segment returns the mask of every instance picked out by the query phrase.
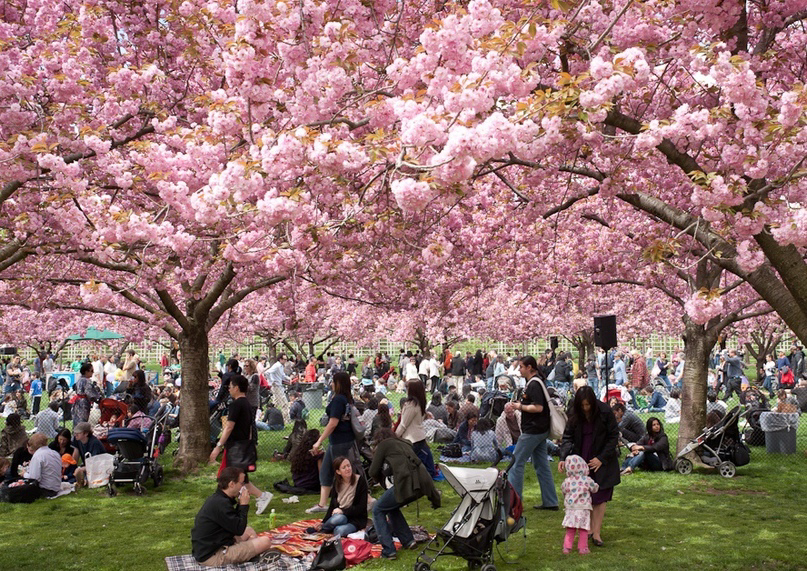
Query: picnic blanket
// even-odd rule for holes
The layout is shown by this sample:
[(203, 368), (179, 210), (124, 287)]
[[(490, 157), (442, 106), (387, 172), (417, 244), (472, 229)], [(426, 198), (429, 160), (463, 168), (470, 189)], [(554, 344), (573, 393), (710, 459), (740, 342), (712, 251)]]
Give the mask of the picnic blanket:
[[(306, 529), (321, 523), (321, 519), (309, 519), (295, 522), (262, 532), (257, 535), (277, 538), (278, 542), (268, 551), (261, 555), (258, 560), (236, 565), (230, 565), (218, 567), (203, 567), (196, 562), (192, 555), (173, 556), (165, 558), (168, 571), (308, 571), (310, 564), (324, 539), (332, 536), (324, 533), (306, 534)], [(424, 529), (418, 526), (412, 528), (416, 541), (427, 541), (431, 535)], [(382, 548), (380, 544), (373, 544), (371, 551), (371, 558), (380, 558)], [(402, 546), (396, 540), (395, 545), (398, 550)]]
[(214, 567), (208, 567), (199, 565), (192, 555), (171, 556), (165, 558), (168, 571), (308, 571), (309, 565), (302, 560), (272, 551), (268, 551), (261, 555), (257, 561)]
[[(320, 533), (310, 535), (305, 532), (306, 528), (311, 527), (321, 523), (322, 519), (309, 519), (295, 522), (285, 525), (260, 533), (259, 535), (273, 538), (278, 536), (282, 537), (286, 534), (290, 534), (290, 537), (281, 543), (273, 546), (273, 549), (293, 557), (305, 557), (312, 553), (316, 553), (323, 540), (332, 536), (330, 534)], [(377, 558), (381, 556), (381, 544), (374, 544), (371, 551), (372, 558)], [(395, 545), (400, 548), (400, 543)]]

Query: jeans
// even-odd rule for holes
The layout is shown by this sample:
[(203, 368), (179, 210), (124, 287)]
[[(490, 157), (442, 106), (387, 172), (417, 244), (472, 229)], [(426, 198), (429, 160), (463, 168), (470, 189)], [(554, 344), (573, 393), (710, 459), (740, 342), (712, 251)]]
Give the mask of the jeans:
[(659, 375), (658, 378), (662, 380), (668, 390), (668, 391), (672, 389), (672, 386), (666, 374), (662, 375)]
[(596, 376), (592, 378), (588, 378), (587, 381), (588, 387), (589, 385), (597, 396), (599, 395), (599, 380)]
[(666, 405), (666, 401), (660, 393), (656, 391), (650, 398), (646, 412), (663, 412)]
[(655, 452), (650, 452), (640, 451), (637, 455), (630, 457), (626, 457), (622, 465), (622, 469), (630, 468), (634, 470), (640, 467), (649, 471), (662, 471), (662, 464), (660, 459)]
[(767, 390), (768, 390), (770, 396), (773, 397), (774, 395), (774, 390), (773, 385), (774, 377), (769, 375), (766, 375), (763, 384), (763, 388)]
[(433, 455), (425, 439), (412, 444), (415, 452), (432, 478), (435, 476), (435, 469)]
[(323, 523), (321, 531), (325, 533), (331, 533), (335, 536), (345, 537), (350, 534), (356, 532), (357, 528), (354, 524), (348, 523), (348, 518), (343, 514), (333, 514), (327, 521)]
[(395, 497), (394, 485), (383, 493), (373, 506), (373, 521), (380, 542), (382, 546), (382, 556), (388, 557), (397, 553), (393, 541), (393, 537), (397, 537), (403, 546), (409, 545), (415, 539), (402, 513)]
[(525, 466), (531, 456), (541, 491), (542, 505), (547, 506), (558, 506), (558, 500), (547, 454), (547, 442), (548, 432), (538, 434), (526, 434), (522, 433), (517, 442), (514, 452), (514, 464), (508, 475), (508, 480), (523, 499), (523, 486)]

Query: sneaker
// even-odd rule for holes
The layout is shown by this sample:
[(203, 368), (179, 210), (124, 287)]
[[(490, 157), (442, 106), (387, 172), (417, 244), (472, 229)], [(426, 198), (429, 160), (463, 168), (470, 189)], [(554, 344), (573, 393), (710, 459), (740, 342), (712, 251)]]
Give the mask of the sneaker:
[(564, 547), (562, 550), (563, 554), (570, 554), (571, 550), (570, 548)]
[(405, 549), (410, 550), (416, 549), (418, 544), (417, 545), (417, 541), (413, 540), (405, 546)]
[(590, 550), (588, 549), (583, 549), (579, 550), (579, 552), (581, 555), (585, 555), (590, 553)]
[(305, 510), (306, 513), (310, 514), (327, 512), (327, 507), (319, 505), (320, 504), (316, 504), (313, 506)]
[(381, 556), (383, 559), (392, 560), (396, 560), (397, 558), (397, 554), (395, 553), (389, 554), (391, 555), (386, 555), (382, 553)]
[(265, 510), (273, 497), (273, 494), (265, 490), (261, 495), (256, 502), (256, 515), (261, 515)]
[(441, 473), (443, 472), (438, 472), (436, 476), (433, 477), (433, 481), (437, 482), (441, 482), (445, 481), (445, 476)]
[(552, 506), (536, 505), (535, 504), (534, 509), (541, 510), (555, 511), (559, 511), (559, 506)]

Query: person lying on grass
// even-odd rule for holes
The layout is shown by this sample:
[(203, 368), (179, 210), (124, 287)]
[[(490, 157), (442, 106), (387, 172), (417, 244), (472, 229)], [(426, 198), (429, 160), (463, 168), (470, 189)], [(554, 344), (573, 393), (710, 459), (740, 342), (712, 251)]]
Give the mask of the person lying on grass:
[(218, 486), (216, 492), (207, 499), (195, 518), (194, 526), (191, 531), (192, 555), (200, 565), (208, 567), (242, 563), (271, 548), (271, 539), (267, 537), (259, 537), (253, 528), (247, 526), (247, 521), (250, 499), (250, 494), (245, 484), (245, 474), (242, 469), (230, 466), (222, 469), (217, 479)]

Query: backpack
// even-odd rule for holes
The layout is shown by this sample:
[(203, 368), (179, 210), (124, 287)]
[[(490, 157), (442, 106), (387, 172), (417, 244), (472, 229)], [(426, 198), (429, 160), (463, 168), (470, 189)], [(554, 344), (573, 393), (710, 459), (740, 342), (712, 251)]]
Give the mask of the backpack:
[(544, 383), (539, 378), (534, 378), (535, 381), (539, 383), (543, 391), (546, 402), (550, 412), (550, 425), (549, 438), (552, 440), (560, 439), (563, 435), (567, 421), (567, 416), (565, 410), (555, 405), (551, 399)]

